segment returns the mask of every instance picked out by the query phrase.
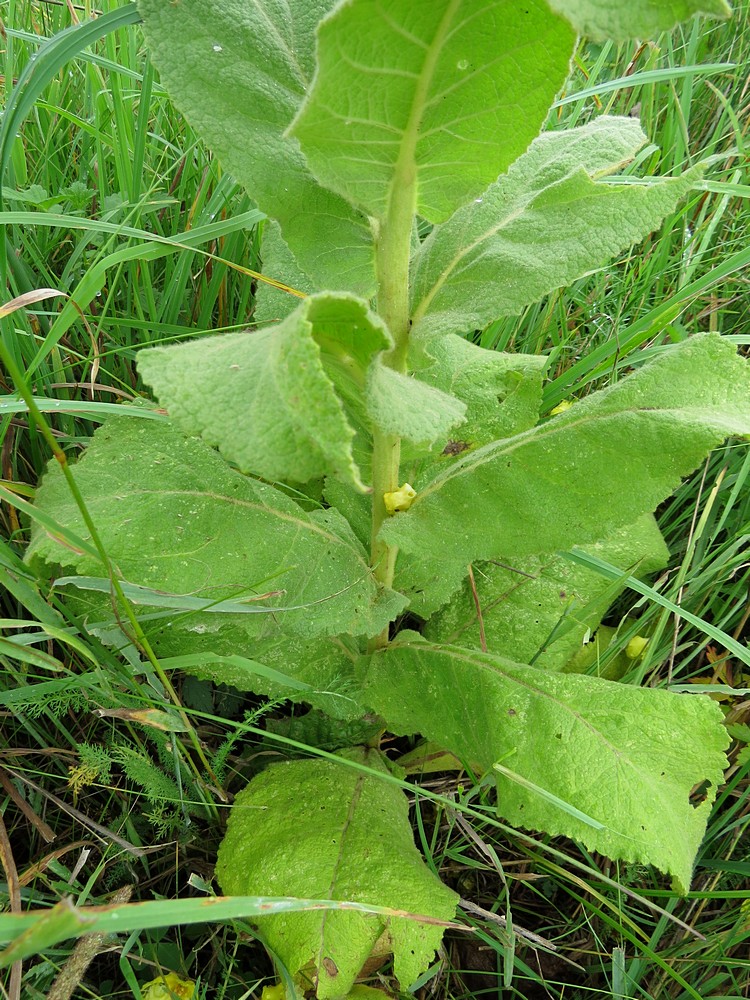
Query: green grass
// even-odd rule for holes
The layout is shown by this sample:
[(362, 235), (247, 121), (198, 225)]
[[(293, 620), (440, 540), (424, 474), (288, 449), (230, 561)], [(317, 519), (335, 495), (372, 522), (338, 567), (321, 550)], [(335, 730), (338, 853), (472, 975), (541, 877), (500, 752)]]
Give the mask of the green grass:
[[(50, 456), (48, 445), (17, 402), (9, 374), (0, 371), (0, 539), (1, 613), (2, 810), (24, 909), (50, 906), (66, 896), (81, 904), (106, 903), (113, 892), (132, 885), (132, 900), (164, 900), (166, 928), (132, 930), (100, 940), (75, 998), (138, 997), (143, 984), (169, 968), (199, 980), (198, 996), (234, 1000), (257, 993), (273, 970), (246, 922), (177, 925), (177, 898), (196, 916), (208, 886), (226, 807), (181, 736), (177, 714), (170, 733), (138, 722), (139, 710), (165, 710), (159, 678), (111, 651), (20, 562), (28, 534), (28, 502)], [(0, 331), (36, 398), (63, 401), (46, 419), (59, 443), (74, 456), (102, 417), (101, 404), (146, 395), (133, 370), (137, 347), (251, 324), (260, 232), (251, 200), (211, 157), (169, 102), (146, 56), (138, 27), (117, 29), (60, 67), (30, 107), (21, 135), (13, 142), (3, 182), (6, 300), (45, 286), (66, 293), (0, 319)], [(750, 985), (750, 843), (747, 837), (749, 756), (738, 741), (712, 817), (690, 897), (680, 900), (653, 872), (591, 856), (570, 842), (513, 833), (494, 818), (488, 788), (465, 775), (425, 778), (414, 808), (415, 835), (429, 862), (472, 905), (463, 915), (475, 933), (452, 932), (418, 994), (424, 997), (573, 998), (727, 998), (745, 996)], [(750, 345), (748, 126), (750, 122), (750, 4), (742, 0), (731, 24), (694, 21), (656, 45), (582, 46), (568, 91), (552, 114), (552, 128), (578, 124), (601, 111), (639, 114), (652, 141), (633, 171), (671, 173), (707, 158), (704, 184), (644, 245), (516, 318), (499, 320), (477, 336), (484, 347), (553, 354), (547, 406), (618, 379), (652, 349), (708, 328)], [(736, 440), (714, 454), (659, 512), (673, 562), (654, 586), (663, 597), (746, 645), (750, 612), (750, 456)], [(652, 638), (631, 679), (653, 684), (716, 683), (740, 690), (723, 701), (729, 724), (747, 724), (748, 670), (697, 626), (631, 593), (609, 618), (620, 632), (603, 659), (615, 656), (635, 633)], [(280, 708), (177, 677), (179, 695), (218, 782), (235, 792), (263, 760), (308, 749), (269, 730)], [(6, 98), (43, 41), (71, 25), (71, 9), (65, 4), (8, 0), (0, 5), (6, 35), (2, 66)], [(65, 940), (3, 973), (10, 996), (46, 997), (74, 947)], [(96, 10), (112, 11), (125, 5), (106, 0)], [(93, 11), (88, 2), (75, 13), (82, 20)]]

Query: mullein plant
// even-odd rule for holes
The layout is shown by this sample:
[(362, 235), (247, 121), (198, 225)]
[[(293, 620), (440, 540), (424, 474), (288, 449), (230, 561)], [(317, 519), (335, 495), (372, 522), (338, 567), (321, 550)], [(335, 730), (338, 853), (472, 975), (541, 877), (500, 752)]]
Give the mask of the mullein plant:
[[(577, 652), (629, 578), (664, 567), (668, 554), (652, 513), (725, 437), (750, 433), (750, 380), (747, 364), (721, 336), (698, 334), (633, 358), (633, 374), (553, 415), (540, 413), (546, 358), (486, 351), (465, 337), (598, 267), (654, 230), (701, 178), (701, 166), (662, 180), (620, 174), (648, 141), (636, 119), (600, 116), (572, 130), (539, 132), (566, 78), (577, 38), (647, 38), (696, 13), (729, 16), (724, 0), (547, 0), (264, 0), (139, 0), (147, 41), (165, 86), (194, 127), (265, 212), (264, 270), (277, 284), (261, 287), (256, 314), (260, 329), (141, 351), (137, 367), (163, 409), (131, 409), (100, 427), (73, 472), (107, 557), (103, 558), (58, 468), (48, 471), (37, 496), (47, 523), (35, 527), (27, 558), (57, 576), (91, 630), (115, 636), (111, 588), (132, 599), (140, 644), (162, 664), (267, 696), (301, 702), (362, 740), (325, 757), (272, 764), (237, 795), (218, 857), (217, 877), (224, 893), (359, 901), (385, 908), (377, 917), (345, 909), (270, 915), (258, 921), (260, 935), (290, 976), (288, 988), (331, 1000), (348, 995), (368, 958), (393, 955), (394, 974), (405, 990), (428, 965), (458, 902), (416, 851), (399, 770), (380, 751), (378, 734), (420, 735), (497, 783), (497, 814), (514, 826), (566, 836), (612, 858), (656, 866), (685, 893), (725, 761), (726, 735), (716, 701), (576, 673)], [(61, 544), (50, 517), (78, 536), (80, 545)]]

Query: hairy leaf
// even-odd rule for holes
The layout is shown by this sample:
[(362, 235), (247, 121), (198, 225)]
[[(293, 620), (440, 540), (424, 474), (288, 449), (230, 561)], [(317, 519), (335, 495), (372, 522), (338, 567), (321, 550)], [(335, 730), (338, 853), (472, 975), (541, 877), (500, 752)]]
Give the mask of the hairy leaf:
[[(337, 387), (347, 399), (357, 400), (363, 389), (367, 365), (374, 354), (390, 346), (391, 340), (381, 321), (359, 300), (343, 294), (324, 293), (307, 299), (279, 325), (259, 331), (205, 338), (175, 347), (160, 347), (138, 353), (139, 370), (176, 422), (186, 433), (199, 434), (242, 470), (270, 479), (302, 482), (327, 474), (349, 481), (359, 490), (365, 488), (351, 448), (355, 436)], [(343, 379), (347, 372), (354, 385), (349, 393)]]
[(750, 369), (732, 345), (717, 335), (698, 335), (661, 352), (653, 361), (615, 386), (590, 396), (532, 430), (486, 446), (459, 459), (419, 492), (410, 510), (389, 519), (381, 530), (383, 538), (411, 553), (439, 553), (448, 560), (511, 557), (564, 550), (572, 544), (585, 545), (653, 510), (700, 462), (707, 452), (731, 434), (750, 434)]
[[(275, 613), (220, 614), (161, 611), (148, 624), (165, 656), (187, 653), (184, 635), (172, 642), (169, 635), (188, 632), (196, 650), (206, 649), (221, 653), (249, 650), (248, 641), (276, 636), (280, 626), (287, 634), (307, 638), (345, 633), (357, 635), (378, 633), (405, 603), (396, 593), (380, 591), (371, 575), (364, 550), (341, 515), (332, 510), (307, 513), (277, 489), (252, 480), (230, 469), (217, 453), (197, 439), (188, 438), (168, 424), (117, 418), (100, 428), (73, 472), (111, 561), (125, 580), (172, 594), (247, 602), (248, 608), (280, 609)], [(26, 559), (72, 568), (81, 575), (107, 576), (100, 562), (35, 526)], [(54, 462), (37, 493), (37, 506), (86, 539), (89, 535), (59, 469)]]
[(551, 101), (564, 82), (575, 39), (570, 27), (541, 0), (528, 0), (521, 7), (512, 0), (438, 0), (428, 3), (405, 3), (401, 0), (354, 0), (338, 6), (319, 28), (318, 67), (312, 88), (292, 129), (318, 179), (375, 217), (385, 218), (392, 193), (417, 173), (417, 212), (432, 221), (441, 221), (482, 190), (525, 149), (544, 121)]
[[(482, 636), (488, 652), (547, 669), (561, 669), (581, 647), (585, 634), (596, 629), (608, 608), (625, 587), (624, 581), (614, 582), (559, 555), (547, 554), (506, 561), (480, 564), (474, 568), (476, 601), (467, 583), (445, 609), (427, 622), (424, 633), (431, 641), (456, 644), (475, 649), (482, 648)], [(644, 515), (636, 524), (626, 526), (604, 540), (588, 546), (590, 551), (625, 571), (636, 565), (638, 576), (664, 568), (669, 554), (653, 515)], [(477, 601), (481, 610), (482, 630), (479, 626)]]
[[(306, 291), (312, 293), (319, 289), (310, 287), (309, 279), (304, 275), (281, 233), (281, 228), (275, 220), (269, 219), (264, 225), (260, 251), (263, 276), (288, 286), (296, 291)], [(255, 298), (255, 307), (253, 313), (253, 319), (258, 326), (278, 323), (285, 318), (299, 306), (299, 298), (269, 283), (258, 282)]]
[[(473, 650), (414, 641), (373, 656), (368, 681), (369, 700), (396, 733), (419, 733), (488, 771), (498, 762), (506, 770), (496, 773), (499, 814), (517, 826), (569, 836), (610, 857), (651, 864), (673, 875), (680, 892), (689, 889), (692, 867), (726, 760), (722, 752), (728, 744), (720, 708), (708, 698), (628, 686), (595, 678), (544, 671)], [(708, 782), (705, 800), (691, 802), (692, 788)]]
[[(457, 336), (438, 337), (422, 347), (427, 352), (413, 379), (449, 394), (467, 407), (465, 421), (439, 442), (428, 455), (402, 441), (402, 479), (420, 488), (466, 452), (499, 437), (513, 435), (534, 426), (538, 419), (546, 358), (527, 355), (512, 355), (485, 350)], [(449, 562), (442, 553), (440, 560), (435, 560), (433, 550), (423, 553), (400, 553), (397, 560), (394, 587), (408, 598), (410, 611), (426, 619), (450, 600), (467, 575), (467, 562), (462, 558)], [(371, 522), (369, 501), (341, 481), (328, 479), (325, 490), (326, 499), (345, 515), (364, 545), (369, 544)]]
[(342, 722), (342, 718), (334, 718), (324, 712), (313, 709), (306, 713), (276, 718), (267, 715), (264, 720), (265, 730), (271, 735), (267, 741), (267, 745), (275, 749), (279, 749), (279, 742), (273, 739), (273, 734), (307, 746), (312, 746), (329, 752), (376, 740), (382, 731), (382, 720), (373, 715), (355, 718)]
[[(179, 622), (148, 630), (151, 643), (162, 654), (168, 649), (170, 656), (161, 663), (168, 669), (179, 669), (205, 680), (266, 696), (271, 699), (305, 703), (324, 713), (340, 725), (341, 720), (361, 720), (366, 711), (366, 703), (356, 662), (361, 651), (356, 640), (346, 636), (308, 639), (284, 633), (283, 617), (275, 629), (269, 624), (263, 637), (252, 641), (253, 662), (244, 663), (235, 651), (248, 641), (239, 631), (217, 626), (212, 632), (205, 621), (189, 622), (182, 628)], [(203, 654), (194, 654), (196, 642), (209, 645)]]
[(417, 444), (429, 445), (446, 436), (452, 427), (463, 422), (467, 407), (453, 396), (418, 379), (404, 375), (376, 362), (369, 368), (367, 388), (367, 408), (372, 423), (386, 433), (398, 434)]
[(603, 117), (581, 128), (543, 134), (480, 199), (481, 203), (462, 207), (445, 225), (435, 228), (422, 247), (416, 265), (413, 293), (413, 322), (418, 335), (467, 332), (482, 327), (499, 316), (512, 315), (549, 292), (603, 265), (614, 255), (651, 233), (689, 190), (695, 175), (640, 184), (615, 184), (598, 179), (629, 161), (647, 139), (633, 119)]
[(459, 400), (466, 408), (465, 418), (455, 433), (440, 439), (441, 454), (433, 454), (425, 461), (411, 461), (415, 456), (405, 455), (405, 461), (412, 464), (408, 481), (423, 483), (434, 477), (439, 465), (446, 466), (467, 451), (503, 437), (509, 437), (534, 426), (538, 422), (542, 393), (542, 382), (548, 359), (542, 356), (508, 354), (486, 350), (458, 336), (451, 335), (430, 340), (426, 346), (427, 361), (414, 372), (419, 380)]
[(435, 551), (440, 549), (440, 538), (435, 538), (431, 551), (422, 553), (400, 551), (398, 554), (393, 587), (408, 600), (410, 612), (426, 620), (450, 601), (461, 587), (468, 574), (468, 562), (458, 557), (435, 557)]
[[(467, 574), (467, 563), (462, 559), (435, 558), (433, 550), (425, 553), (398, 552), (393, 588), (406, 599), (410, 612), (427, 620), (431, 615), (448, 602), (460, 587)], [(325, 488), (326, 500), (343, 514), (364, 546), (370, 543), (372, 517), (369, 499), (338, 480), (328, 479)], [(409, 475), (404, 470), (404, 479)]]
[(139, 0), (138, 5), (150, 51), (165, 85), (188, 120), (265, 213), (278, 220), (303, 272), (310, 275), (313, 286), (350, 290), (369, 297), (374, 289), (373, 250), (369, 221), (336, 194), (320, 187), (310, 172), (296, 140), (284, 132), (297, 112), (314, 73), (314, 31), (318, 22), (334, 5), (333, 0), (226, 0), (179, 0), (178, 4), (156, 0)]
[(324, 494), (326, 502), (339, 511), (347, 520), (355, 534), (365, 548), (370, 545), (372, 521), (371, 498), (355, 491), (349, 486), (339, 480), (330, 478), (325, 481)]
[(726, 0), (627, 0), (609, 0), (604, 4), (597, 0), (548, 0), (551, 8), (564, 15), (580, 33), (595, 39), (609, 38), (619, 40), (634, 38), (651, 39), (697, 13), (702, 13), (724, 18), (730, 16), (732, 10)]
[[(453, 917), (458, 897), (429, 871), (415, 847), (408, 813), (408, 801), (401, 790), (369, 773), (329, 760), (278, 763), (258, 776), (237, 797), (218, 856), (217, 875), (224, 893), (236, 895), (294, 896), (374, 903), (446, 921)], [(430, 962), (443, 934), (441, 927), (400, 917), (366, 916), (354, 911), (324, 911), (266, 917), (258, 921), (263, 939), (304, 989), (313, 988), (320, 999), (346, 997), (367, 958), (393, 953), (395, 975), (405, 991)], [(347, 753), (350, 760), (387, 775), (388, 767), (379, 752), (360, 748)]]
[[(467, 406), (466, 419), (449, 435), (443, 437), (428, 455), (402, 446), (402, 478), (419, 490), (464, 455), (489, 441), (519, 433), (535, 425), (538, 420), (542, 389), (542, 376), (548, 360), (543, 357), (504, 354), (483, 349), (452, 334), (427, 343), (429, 363), (417, 371), (419, 380), (451, 394)], [(467, 576), (467, 561), (461, 556), (450, 559), (440, 545), (441, 557), (436, 559), (434, 546), (423, 552), (400, 552), (397, 557), (394, 587), (408, 598), (410, 611), (426, 619), (451, 599)], [(347, 506), (345, 513), (355, 504), (353, 499)]]

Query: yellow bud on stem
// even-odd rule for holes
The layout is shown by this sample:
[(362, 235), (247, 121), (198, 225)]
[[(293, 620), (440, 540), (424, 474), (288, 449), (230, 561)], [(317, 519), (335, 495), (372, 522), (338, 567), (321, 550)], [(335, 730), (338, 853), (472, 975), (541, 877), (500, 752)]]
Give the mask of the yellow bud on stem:
[(408, 510), (412, 504), (417, 494), (410, 484), (404, 483), (398, 490), (391, 492), (387, 492), (383, 494), (383, 499), (386, 511), (389, 515), (393, 515), (397, 512)]

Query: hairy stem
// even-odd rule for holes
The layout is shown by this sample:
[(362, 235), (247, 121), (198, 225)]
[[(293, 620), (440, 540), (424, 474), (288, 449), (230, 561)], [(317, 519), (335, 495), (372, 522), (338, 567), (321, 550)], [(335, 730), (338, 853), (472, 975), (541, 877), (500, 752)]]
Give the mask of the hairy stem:
[[(411, 233), (416, 201), (416, 170), (412, 160), (397, 170), (398, 181), (394, 185), (387, 216), (381, 226), (376, 243), (376, 270), (378, 286), (378, 312), (385, 321), (394, 340), (394, 348), (384, 356), (384, 363), (399, 372), (406, 373), (409, 326), (409, 289), (408, 285)], [(393, 581), (397, 549), (377, 538), (386, 514), (383, 496), (399, 487), (400, 436), (382, 433), (376, 429), (373, 436), (372, 475), (373, 493), (371, 547), (371, 561), (376, 579), (385, 586), (390, 586)], [(375, 646), (384, 645), (388, 640), (387, 631), (374, 642)]]
[[(425, 55), (424, 63), (417, 82), (409, 115), (403, 133), (401, 147), (390, 188), (385, 216), (381, 221), (375, 244), (378, 312), (387, 324), (394, 341), (394, 348), (385, 356), (385, 363), (398, 372), (406, 373), (409, 332), (409, 270), (412, 228), (417, 208), (417, 149), (422, 118), (445, 39), (450, 31), (460, 6), (460, 0), (451, 0), (445, 10), (440, 28)], [(376, 430), (373, 437), (373, 502), (371, 548), (371, 562), (376, 578), (386, 587), (393, 583), (397, 549), (379, 540), (378, 535), (386, 515), (383, 494), (399, 488), (400, 436), (382, 434)], [(377, 648), (388, 643), (388, 635), (386, 631), (370, 644)]]

